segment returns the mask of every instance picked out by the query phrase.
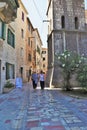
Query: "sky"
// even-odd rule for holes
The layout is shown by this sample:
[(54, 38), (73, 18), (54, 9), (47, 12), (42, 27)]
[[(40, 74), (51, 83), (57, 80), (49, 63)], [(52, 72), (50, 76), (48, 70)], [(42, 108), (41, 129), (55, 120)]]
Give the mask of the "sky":
[[(23, 3), (29, 14), (29, 19), (30, 19), (32, 24), (34, 28), (38, 28), (39, 33), (43, 44), (43, 47), (47, 47), (47, 32), (48, 30), (47, 23), (42, 21), (47, 19), (46, 15), (47, 7), (47, 1), (49, 0), (22, 0)], [(85, 0), (85, 7), (87, 10), (87, 0)]]
[(22, 0), (22, 1), (24, 4), (29, 14), (29, 19), (30, 19), (32, 24), (34, 28), (38, 28), (39, 33), (43, 44), (43, 47), (47, 47), (47, 32), (48, 30), (47, 23), (46, 23), (42, 21), (47, 19), (46, 15), (47, 7), (47, 0)]

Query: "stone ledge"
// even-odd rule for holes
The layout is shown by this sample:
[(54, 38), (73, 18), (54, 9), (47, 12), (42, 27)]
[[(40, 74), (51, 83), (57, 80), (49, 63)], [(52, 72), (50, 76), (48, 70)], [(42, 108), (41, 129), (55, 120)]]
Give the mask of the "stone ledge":
[(14, 89), (16, 87), (11, 87), (13, 88), (5, 88), (3, 89), (3, 93), (8, 93)]

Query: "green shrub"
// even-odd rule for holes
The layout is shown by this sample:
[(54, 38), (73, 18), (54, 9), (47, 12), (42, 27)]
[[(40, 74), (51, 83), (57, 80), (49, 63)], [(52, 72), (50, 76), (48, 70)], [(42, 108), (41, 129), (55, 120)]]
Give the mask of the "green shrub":
[(84, 63), (83, 61), (83, 64), (81, 64), (78, 70), (77, 75), (77, 79), (79, 83), (80, 87), (82, 87), (83, 90), (87, 90), (87, 63), (86, 62)]
[(4, 88), (10, 88), (14, 87), (14, 84), (9, 81), (7, 81), (4, 86)]
[(76, 53), (71, 52), (66, 50), (67, 51), (65, 51), (61, 54), (57, 54), (56, 57), (55, 57), (58, 62), (58, 66), (62, 68), (63, 72), (64, 82), (64, 87), (66, 90), (70, 90), (71, 89), (70, 82), (71, 76), (74, 72), (75, 74), (77, 70), (78, 70), (79, 66), (82, 62), (82, 60), (80, 56)]

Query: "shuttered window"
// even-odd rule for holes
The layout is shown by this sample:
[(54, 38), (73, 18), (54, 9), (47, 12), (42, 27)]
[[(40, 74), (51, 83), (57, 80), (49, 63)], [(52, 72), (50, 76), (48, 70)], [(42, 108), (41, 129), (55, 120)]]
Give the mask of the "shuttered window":
[(28, 61), (32, 61), (32, 57), (31, 54), (28, 54)]
[(4, 41), (6, 37), (6, 25), (1, 19), (0, 21), (0, 39), (1, 37)]
[(6, 80), (9, 79), (14, 79), (15, 77), (15, 66), (12, 64), (6, 62)]
[(8, 29), (7, 40), (8, 44), (12, 46), (14, 49), (15, 47), (15, 35), (10, 31), (12, 30)]

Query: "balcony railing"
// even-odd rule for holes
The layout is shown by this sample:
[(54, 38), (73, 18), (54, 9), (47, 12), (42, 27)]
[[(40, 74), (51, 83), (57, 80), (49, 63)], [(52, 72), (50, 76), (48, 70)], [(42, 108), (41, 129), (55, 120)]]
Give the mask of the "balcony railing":
[(12, 21), (14, 21), (17, 16), (17, 8), (19, 7), (18, 0), (0, 0), (0, 5), (1, 9), (0, 7), (0, 12), (4, 17), (4, 22), (9, 23)]

